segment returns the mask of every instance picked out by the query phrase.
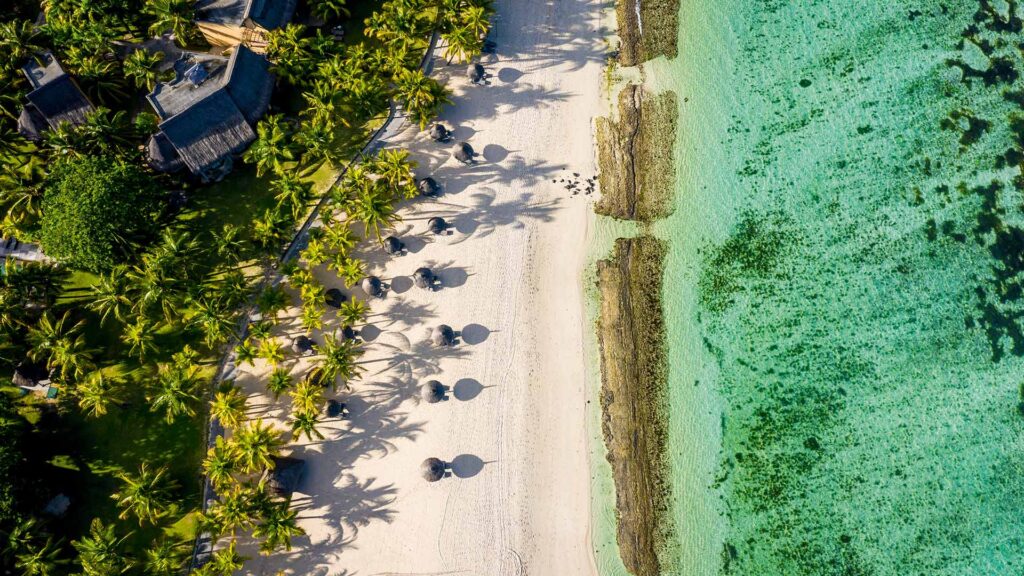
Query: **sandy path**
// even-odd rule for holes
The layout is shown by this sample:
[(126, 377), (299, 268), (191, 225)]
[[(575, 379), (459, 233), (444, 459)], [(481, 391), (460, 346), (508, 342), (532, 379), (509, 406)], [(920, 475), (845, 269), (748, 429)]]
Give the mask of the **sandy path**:
[[(591, 125), (601, 106), (602, 39), (599, 2), (591, 0), (501, 0), (494, 31), (498, 54), (484, 58), (492, 83), (474, 87), (465, 79), (464, 66), (438, 66), (434, 74), (449, 81), (456, 102), (441, 118), (480, 153), (476, 166), (463, 167), (451, 158), (451, 147), (431, 142), (409, 129), (385, 145), (410, 148), (420, 164), (419, 175), (433, 175), (443, 186), (445, 195), (406, 206), (397, 231), (410, 248), (410, 254), (386, 259), (379, 249), (367, 255), (374, 272), (392, 285), (385, 299), (372, 301), (371, 326), (365, 328), (367, 372), (347, 393), (337, 393), (350, 407), (349, 419), (326, 424), (326, 440), (300, 445), (292, 454), (307, 460), (307, 473), (293, 500), (308, 536), (298, 539), (292, 552), (250, 560), (248, 574), (382, 575), (387, 574), (595, 574), (590, 539), (590, 467), (588, 461), (583, 345), (582, 273), (590, 214), (589, 198), (570, 195), (551, 179), (595, 175)], [(261, 395), (258, 377), (267, 370), (261, 364), (243, 371), (238, 381), (253, 395), (254, 416), (283, 419), (287, 407)], [(430, 455), (452, 462), (452, 476), (431, 485), (420, 477), (419, 464)], [(426, 343), (430, 327), (443, 322), (461, 332), (460, 344), (440, 351)], [(418, 266), (434, 267), (445, 287), (433, 293), (412, 287), (408, 277)], [(419, 400), (419, 385), (434, 378), (450, 387), (449, 400), (432, 405)], [(450, 236), (432, 237), (425, 230), (427, 217), (443, 215), (453, 226)], [(327, 287), (344, 287), (332, 273), (318, 270)], [(293, 321), (282, 326), (282, 335), (294, 336), (302, 330)], [(297, 376), (306, 370), (305, 360), (292, 368)]]

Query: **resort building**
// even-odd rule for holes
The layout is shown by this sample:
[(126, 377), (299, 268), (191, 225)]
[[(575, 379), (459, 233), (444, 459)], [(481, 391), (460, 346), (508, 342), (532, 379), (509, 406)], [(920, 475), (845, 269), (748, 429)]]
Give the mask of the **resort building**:
[(267, 32), (284, 26), (291, 20), (296, 6), (296, 0), (197, 0), (196, 5), (196, 23), (208, 43), (214, 46), (227, 47), (243, 44), (259, 52), (264, 52)]
[(77, 125), (85, 122), (86, 115), (94, 110), (94, 106), (89, 100), (72, 77), (66, 73), (52, 53), (46, 52), (31, 60), (21, 69), (29, 81), (33, 90), (26, 95), (28, 103), (24, 106), (18, 119), (18, 131), (29, 140), (38, 141), (46, 129), (57, 128), (62, 122)]
[(239, 44), (228, 57), (186, 52), (175, 64), (175, 80), (157, 85), (147, 98), (160, 120), (159, 130), (148, 142), (149, 163), (156, 171), (173, 172), (185, 168), (206, 182), (221, 178), (231, 170), (234, 156), (243, 152), (256, 137), (253, 127), (268, 108), (274, 83), (269, 64), (266, 58)]

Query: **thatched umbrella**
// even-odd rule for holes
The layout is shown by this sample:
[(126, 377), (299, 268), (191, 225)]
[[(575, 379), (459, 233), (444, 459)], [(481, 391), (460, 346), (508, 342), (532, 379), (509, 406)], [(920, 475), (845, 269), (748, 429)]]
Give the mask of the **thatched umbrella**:
[(427, 225), (429, 231), (434, 234), (440, 234), (444, 232), (447, 228), (447, 224), (443, 218), (439, 217), (433, 217), (428, 220)]
[(442, 324), (434, 328), (431, 335), (431, 339), (434, 345), (439, 346), (451, 346), (455, 344), (455, 334), (453, 330), (450, 326)]
[(362, 290), (369, 296), (378, 298), (383, 297), (384, 293), (383, 286), (381, 280), (374, 276), (368, 276), (362, 280), (361, 285)]
[(421, 196), (432, 197), (437, 196), (441, 188), (439, 184), (431, 177), (426, 177), (418, 181), (418, 188)]
[(423, 400), (431, 404), (440, 402), (445, 399), (446, 388), (439, 381), (431, 380), (422, 385), (421, 390), (421, 396)]
[(292, 348), (293, 352), (297, 354), (304, 355), (313, 351), (314, 343), (311, 339), (304, 335), (301, 335), (294, 339), (293, 338)]
[(330, 288), (325, 293), (325, 300), (327, 304), (335, 308), (340, 308), (345, 301), (346, 297), (338, 288)]
[(405, 247), (403, 243), (397, 238), (393, 236), (389, 236), (383, 239), (384, 248), (387, 254), (392, 255), (396, 255), (401, 254)]
[(414, 285), (422, 289), (432, 289), (437, 279), (436, 277), (430, 269), (425, 267), (420, 267), (413, 274)]
[(439, 123), (435, 123), (430, 129), (429, 134), (431, 138), (437, 142), (443, 142), (447, 140), (450, 136), (450, 131), (443, 125)]
[(485, 70), (482, 64), (478, 63), (474, 63), (469, 66), (468, 71), (468, 75), (470, 79), (473, 83), (478, 83), (484, 80), (486, 76)]
[(351, 340), (355, 339), (358, 334), (352, 327), (348, 325), (344, 325), (342, 328), (342, 334), (343, 338), (347, 340)]
[(424, 479), (430, 482), (435, 482), (440, 480), (445, 476), (447, 465), (445, 462), (437, 458), (432, 457), (425, 459), (421, 465), (421, 471)]
[(457, 160), (465, 164), (472, 164), (475, 153), (471, 145), (466, 142), (461, 142), (456, 145), (456, 149), (454, 155)]

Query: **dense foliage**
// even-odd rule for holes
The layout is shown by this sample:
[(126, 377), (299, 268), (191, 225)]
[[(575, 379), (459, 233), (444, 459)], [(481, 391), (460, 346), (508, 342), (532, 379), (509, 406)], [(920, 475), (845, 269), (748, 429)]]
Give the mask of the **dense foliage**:
[(41, 224), (39, 235), (44, 250), (48, 255), (64, 261), (77, 268), (96, 272), (105, 271), (126, 260), (139, 240), (149, 235), (155, 226), (154, 214), (158, 207), (156, 186), (151, 178), (137, 167), (111, 157), (92, 156), (71, 159), (58, 163), (48, 178), (43, 198)]
[[(324, 386), (344, 387), (361, 373), (362, 344), (341, 334), (324, 334), (308, 379), (293, 382), (286, 364), (295, 358), (273, 330), (292, 298), (283, 287), (262, 285), (263, 270), (276, 259), (313, 203), (326, 194), (326, 208), (299, 259), (285, 264), (286, 285), (301, 296), (301, 323), (308, 333), (323, 329), (326, 314), (335, 314), (347, 327), (365, 324), (369, 307), (353, 298), (335, 312), (325, 306), (326, 291), (310, 270), (323, 264), (353, 286), (367, 273), (354, 251), (362, 236), (379, 239), (398, 219), (397, 205), (417, 194), (414, 166), (404, 151), (387, 151), (365, 159), (334, 186), (325, 186), (353, 151), (352, 140), (365, 138), (394, 101), (422, 127), (449, 102), (445, 87), (418, 69), (432, 31), (440, 33), (448, 60), (469, 60), (481, 51), (491, 11), (487, 0), (385, 0), (375, 7), (336, 0), (308, 0), (314, 21), (270, 31), (266, 50), (279, 81), (273, 111), (256, 125), (257, 138), (243, 158), (255, 168), (233, 174), (270, 201), (239, 204), (212, 216), (202, 187), (185, 176), (155, 175), (140, 152), (157, 124), (141, 96), (161, 80), (159, 53), (122, 48), (171, 31), (180, 46), (203, 51), (192, 0), (47, 0), (40, 7), (26, 1), (0, 11), (0, 232), (36, 241), (61, 265), (5, 263), (0, 276), (0, 368), (6, 373), (24, 358), (45, 366), (61, 392), (55, 402), (24, 400), (18, 409), (47, 416), (32, 425), (4, 405), (7, 391), (0, 382), (0, 571), (29, 574), (178, 574), (189, 556), (190, 544), (173, 528), (191, 518), (216, 538), (231, 538), (197, 574), (230, 574), (242, 564), (233, 538), (237, 528), (251, 530), (264, 554), (291, 547), (291, 538), (302, 534), (295, 511), (258, 481), (287, 442), (322, 437), (319, 426), (327, 402)], [(103, 478), (77, 497), (94, 498), (99, 485), (108, 506), (75, 502), (96, 512), (74, 522), (47, 522), (34, 496), (23, 492), (27, 433), (46, 433), (64, 453), (96, 448), (99, 431), (111, 446), (102, 446)], [(18, 68), (44, 49), (54, 53), (97, 108), (82, 125), (48, 129), (39, 143), (18, 136), (15, 121), (29, 86)], [(288, 397), (293, 408), (287, 429), (247, 418), (246, 396), (229, 381), (211, 392), (212, 361), (228, 344), (236, 346), (238, 363), (264, 362), (273, 369), (266, 385), (273, 397)], [(230, 431), (210, 449), (201, 467), (221, 496), (205, 513), (195, 514), (194, 476), (200, 456), (190, 463), (182, 455), (199, 448), (199, 428), (208, 412)], [(97, 479), (85, 459), (47, 468), (69, 484), (34, 475), (43, 502), (83, 478)], [(255, 303), (263, 316), (238, 340), (239, 323), (246, 304)], [(171, 208), (169, 190), (179, 191), (193, 206)], [(347, 30), (344, 43), (329, 32), (340, 23)], [(45, 24), (34, 25), (38, 9), (45, 13)]]

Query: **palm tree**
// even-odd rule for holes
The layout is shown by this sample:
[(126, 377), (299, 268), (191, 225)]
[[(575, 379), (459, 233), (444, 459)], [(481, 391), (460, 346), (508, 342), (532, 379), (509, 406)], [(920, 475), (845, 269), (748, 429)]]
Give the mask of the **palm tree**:
[(262, 320), (260, 321), (250, 323), (248, 327), (248, 336), (254, 340), (260, 341), (272, 338), (273, 324), (270, 320)]
[(236, 346), (235, 350), (236, 360), (239, 364), (247, 363), (251, 366), (255, 366), (254, 361), (258, 355), (257, 349), (248, 337)]
[(341, 224), (332, 224), (325, 222), (325, 226), (320, 230), (323, 230), (323, 241), (328, 249), (344, 255), (357, 245), (360, 239), (355, 234), (349, 226)]
[(122, 471), (115, 475), (123, 484), (122, 489), (111, 496), (116, 502), (121, 511), (119, 518), (123, 520), (134, 515), (138, 520), (141, 527), (145, 521), (153, 524), (166, 513), (170, 506), (170, 492), (176, 488), (176, 483), (167, 477), (168, 468), (165, 466), (152, 470), (146, 462), (142, 462), (138, 474), (133, 475)]
[(470, 28), (463, 26), (457, 26), (449, 32), (442, 34), (442, 38), (445, 42), (444, 55), (450, 65), (455, 60), (461, 62), (467, 62), (481, 53), (483, 46), (483, 42), (480, 36), (475, 35)]
[(346, 287), (351, 287), (358, 283), (360, 280), (366, 276), (365, 263), (357, 258), (343, 256), (329, 263), (330, 267), (334, 269), (341, 275)]
[(266, 36), (267, 41), (266, 52), (267, 57), (274, 65), (274, 71), (278, 77), (290, 84), (297, 86), (302, 85), (309, 76), (313, 63), (309, 48), (309, 42), (304, 38), (305, 27), (298, 24), (288, 24), (284, 27), (270, 31)]
[(399, 74), (396, 84), (396, 97), (402, 105), (407, 114), (423, 128), (433, 119), (437, 116), (443, 106), (451, 103), (447, 90), (435, 80), (425, 75), (423, 71), (417, 69), (412, 71), (404, 70)]
[(297, 220), (301, 216), (312, 196), (312, 183), (304, 182), (295, 172), (280, 175), (271, 184), (271, 188), (275, 195), (279, 208), (286, 206), (290, 209), (293, 218)]
[(459, 15), (461, 20), (460, 25), (471, 34), (474, 38), (483, 39), (486, 35), (490, 27), (489, 17), (493, 11), (489, 6), (489, 3), (480, 3), (477, 5), (469, 5), (462, 9)]
[(345, 6), (345, 0), (310, 0), (310, 7), (312, 15), (321, 20), (327, 21), (344, 16), (349, 16), (350, 13)]
[(210, 508), (209, 512), (222, 531), (233, 533), (240, 528), (247, 528), (253, 524), (255, 508), (253, 498), (253, 488), (237, 484), (232, 486), (221, 494), (219, 500)]
[(284, 360), (285, 354), (283, 348), (279, 342), (273, 339), (266, 339), (260, 342), (258, 355), (272, 366), (275, 366)]
[(347, 204), (345, 208), (350, 220), (356, 220), (362, 223), (367, 230), (372, 231), (380, 242), (382, 238), (381, 229), (391, 227), (393, 223), (401, 220), (397, 213), (388, 189), (378, 183), (375, 185), (369, 186), (360, 194), (356, 196)]
[(372, 171), (380, 176), (394, 192), (399, 193), (407, 199), (413, 198), (418, 194), (418, 190), (413, 172), (417, 165), (414, 161), (409, 160), (409, 150), (389, 149), (379, 153), (372, 161)]
[(243, 472), (248, 473), (267, 468), (271, 468), (273, 464), (272, 457), (277, 455), (283, 444), (281, 432), (268, 425), (264, 425), (262, 418), (238, 429), (233, 436), (234, 441), (238, 451), (239, 464)]
[(92, 364), (92, 354), (86, 347), (86, 341), (81, 332), (84, 327), (84, 321), (80, 321), (69, 328), (67, 327), (70, 311), (66, 312), (59, 321), (55, 321), (48, 310), (34, 327), (29, 328), (26, 339), (31, 347), (29, 355), (33, 360), (46, 359), (48, 369), (58, 369), (62, 379), (67, 379), (69, 374), (76, 378), (81, 376)]
[(81, 409), (88, 415), (92, 417), (99, 417), (105, 415), (111, 405), (120, 403), (123, 399), (121, 393), (121, 382), (117, 379), (105, 377), (101, 371), (95, 371), (87, 378), (77, 384), (74, 391)]
[(68, 564), (69, 560), (60, 558), (62, 548), (51, 538), (47, 538), (45, 542), (40, 546), (29, 545), (21, 552), (15, 555), (14, 567), (20, 570), (23, 576), (55, 576), (63, 572), (60, 567)]
[(292, 415), (291, 424), (291, 429), (293, 436), (298, 437), (305, 435), (307, 439), (311, 441), (315, 439), (324, 440), (324, 435), (319, 431), (318, 426), (320, 422), (318, 413), (310, 412), (300, 412)]
[(247, 401), (246, 397), (238, 387), (230, 384), (216, 393), (211, 403), (210, 414), (218, 419), (225, 427), (234, 429), (238, 427), (245, 417), (247, 406)]
[(152, 411), (163, 410), (165, 413), (165, 418), (168, 423), (172, 422), (179, 416), (186, 416), (191, 417), (195, 415), (195, 405), (200, 399), (197, 389), (199, 384), (194, 368), (184, 369), (173, 366), (162, 366), (157, 381), (157, 387), (150, 397)]
[(129, 353), (138, 357), (140, 361), (144, 361), (149, 355), (159, 350), (155, 340), (156, 330), (154, 323), (142, 315), (132, 324), (126, 325), (121, 338), (123, 342), (130, 346)]
[(260, 550), (262, 554), (268, 555), (281, 548), (290, 551), (292, 547), (292, 538), (304, 535), (305, 531), (297, 525), (297, 511), (291, 510), (286, 502), (279, 502), (271, 505), (263, 516), (261, 523), (255, 527), (253, 533), (255, 537), (264, 539), (260, 546)]
[(314, 118), (307, 122), (303, 123), (295, 138), (296, 143), (302, 147), (303, 151), (302, 162), (308, 166), (312, 166), (326, 162), (333, 164), (337, 156), (335, 126)]
[(305, 302), (302, 308), (300, 319), (300, 324), (309, 332), (323, 328), (323, 313), (324, 309), (318, 304), (314, 302)]
[(43, 46), (38, 42), (39, 31), (29, 20), (11, 20), (0, 23), (0, 54), (4, 66), (21, 65), (30, 55), (41, 50)]
[(226, 441), (223, 436), (218, 436), (213, 447), (208, 450), (207, 455), (203, 463), (203, 470), (213, 486), (220, 491), (233, 481), (233, 475), (238, 469), (238, 451), (234, 443)]
[(199, 569), (193, 572), (196, 576), (231, 576), (237, 571), (242, 569), (247, 558), (241, 556), (237, 553), (236, 542), (233, 538), (228, 547), (222, 549), (214, 552), (211, 556), (209, 562)]
[(241, 258), (244, 252), (245, 244), (242, 238), (243, 230), (241, 227), (228, 223), (223, 226), (220, 232), (215, 231), (211, 233), (212, 241), (216, 254), (231, 263), (237, 263)]
[(257, 298), (257, 308), (264, 317), (276, 318), (276, 315), (287, 307), (289, 303), (287, 294), (280, 286), (273, 286), (265, 288)]
[(164, 538), (159, 540), (150, 548), (146, 550), (144, 566), (146, 574), (153, 576), (174, 576), (179, 573), (188, 557), (188, 551), (187, 544)]
[(93, 101), (105, 105), (112, 101), (117, 102), (126, 98), (124, 75), (118, 70), (118, 66), (114, 61), (107, 60), (103, 51), (93, 51), (89, 49), (80, 49), (76, 46), (71, 46), (67, 50), (63, 61), (80, 82), (83, 90)]
[(356, 362), (363, 352), (359, 343), (354, 340), (340, 339), (332, 334), (324, 334), (324, 344), (319, 347), (318, 351), (322, 358), (320, 369), (325, 380), (333, 385), (339, 377), (346, 382), (358, 376), (364, 369)]
[(280, 114), (266, 116), (256, 124), (257, 138), (243, 156), (244, 162), (256, 165), (257, 176), (262, 177), (268, 169), (277, 175), (283, 173), (284, 164), (294, 160), (294, 147), (291, 142), (291, 132)]
[(287, 368), (276, 368), (270, 375), (267, 382), (267, 389), (273, 396), (275, 400), (279, 399), (280, 395), (286, 392), (292, 387), (293, 381)]
[(128, 267), (121, 265), (117, 265), (109, 273), (101, 275), (98, 282), (91, 287), (92, 300), (87, 306), (91, 309), (101, 314), (101, 322), (105, 322), (111, 315), (119, 321), (123, 322), (132, 304), (129, 292), (130, 283), (127, 275)]
[(286, 215), (279, 210), (266, 209), (261, 217), (252, 223), (252, 231), (253, 239), (262, 247), (266, 249), (279, 245), (285, 239), (285, 229), (288, 223)]
[(325, 126), (330, 126), (339, 119), (341, 95), (342, 95), (333, 79), (318, 79), (313, 82), (311, 89), (306, 91), (302, 95), (306, 102), (307, 106), (303, 113), (308, 118), (315, 122), (322, 122)]
[(236, 308), (246, 301), (250, 294), (250, 284), (249, 280), (241, 270), (236, 269), (222, 272), (216, 281), (210, 283), (216, 290), (217, 295), (220, 301), (228, 308)]
[(316, 414), (323, 408), (324, 398), (323, 388), (312, 379), (306, 378), (299, 382), (292, 390), (289, 394), (291, 397), (291, 406), (293, 414)]
[(204, 296), (192, 301), (195, 312), (188, 322), (203, 332), (205, 344), (212, 349), (225, 342), (234, 332), (235, 328), (234, 315), (233, 311), (220, 300)]
[(137, 88), (149, 90), (153, 89), (158, 79), (158, 74), (157, 69), (164, 56), (163, 52), (150, 52), (144, 49), (133, 50), (123, 61), (122, 68), (125, 76), (131, 79)]
[(114, 524), (106, 525), (98, 518), (93, 518), (88, 535), (71, 543), (78, 553), (78, 559), (86, 576), (112, 576), (125, 573), (130, 570), (133, 564), (123, 551), (123, 545), (128, 536), (117, 537)]
[(328, 250), (321, 234), (315, 235), (311, 234), (306, 246), (301, 253), (301, 257), (310, 266), (317, 266), (325, 262), (328, 257)]
[(369, 306), (364, 302), (356, 298), (353, 298), (341, 304), (338, 315), (345, 324), (352, 326), (359, 324), (365, 320), (369, 312)]
[(151, 35), (158, 36), (168, 31), (172, 32), (181, 46), (185, 47), (198, 40), (199, 35), (195, 25), (195, 9), (194, 0), (147, 0), (141, 12), (155, 19), (149, 30)]

